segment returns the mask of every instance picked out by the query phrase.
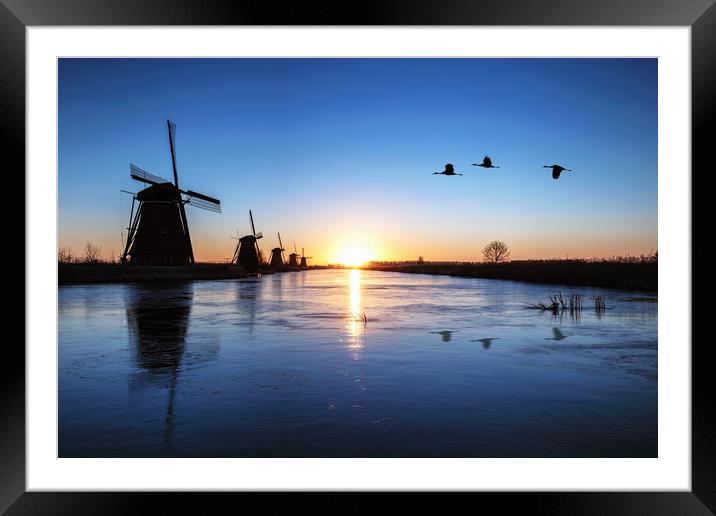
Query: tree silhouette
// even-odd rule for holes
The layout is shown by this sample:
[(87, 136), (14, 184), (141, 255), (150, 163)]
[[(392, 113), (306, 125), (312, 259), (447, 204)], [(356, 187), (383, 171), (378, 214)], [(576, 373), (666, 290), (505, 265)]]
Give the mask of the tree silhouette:
[(494, 263), (498, 263), (504, 261), (508, 259), (510, 255), (510, 250), (508, 246), (503, 242), (495, 240), (486, 245), (483, 249), (482, 252), (487, 261)]
[(83, 257), (83, 261), (87, 263), (98, 263), (101, 259), (101, 247), (93, 244), (88, 241), (85, 247), (85, 252)]

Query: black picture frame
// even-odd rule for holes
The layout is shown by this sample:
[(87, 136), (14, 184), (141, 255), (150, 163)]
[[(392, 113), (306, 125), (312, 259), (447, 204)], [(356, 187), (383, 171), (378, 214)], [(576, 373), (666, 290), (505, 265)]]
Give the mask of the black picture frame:
[[(25, 167), (25, 30), (28, 26), (97, 25), (458, 25), (691, 26), (692, 116), (692, 170), (709, 170), (707, 159), (714, 123), (716, 91), (716, 7), (713, 0), (566, 0), (408, 1), (367, 0), (349, 5), (338, 2), (295, 3), (279, 7), (268, 2), (179, 0), (0, 0), (0, 122), (3, 128), (4, 160), (17, 170)], [(237, 502), (240, 495), (273, 511), (306, 505), (313, 511), (367, 512), (383, 505), (381, 493), (305, 493), (288, 497), (269, 493), (67, 493), (25, 492), (25, 351), (18, 339), (5, 340), (0, 375), (2, 390), (0, 398), (0, 511), (9, 514), (123, 514), (152, 512), (160, 507), (163, 514), (175, 511), (209, 512), (208, 504)], [(457, 495), (473, 507), (497, 504), (502, 511), (526, 510), (540, 514), (710, 514), (716, 511), (716, 458), (714, 410), (710, 397), (715, 390), (711, 365), (706, 355), (710, 342), (706, 339), (692, 345), (692, 486), (691, 492), (588, 492), (473, 493)], [(424, 509), (445, 509), (446, 497), (417, 494), (410, 501)], [(671, 345), (691, 345), (688, 341)]]

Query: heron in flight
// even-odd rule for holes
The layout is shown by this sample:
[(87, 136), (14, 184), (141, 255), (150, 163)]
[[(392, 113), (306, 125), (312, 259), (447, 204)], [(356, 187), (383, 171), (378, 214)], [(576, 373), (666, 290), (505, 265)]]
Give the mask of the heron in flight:
[(451, 164), (449, 163), (445, 165), (445, 170), (441, 172), (434, 172), (433, 175), (440, 175), (453, 176), (458, 175), (462, 176), (463, 174), (459, 173), (455, 173), (454, 168), (455, 167)]
[(471, 342), (481, 342), (483, 346), (484, 349), (489, 349), (491, 345), (493, 340), (498, 340), (498, 338), (481, 338), (483, 339), (471, 340)]
[(560, 175), (563, 171), (573, 171), (570, 169), (566, 169), (566, 168), (556, 164), (552, 164), (554, 165), (544, 165), (543, 168), (551, 168), (552, 170), (552, 178), (556, 180), (559, 179)]
[(501, 168), (498, 166), (493, 166), (491, 158), (489, 156), (485, 156), (482, 163), (478, 164), (479, 163), (473, 163), (472, 166), (477, 166), (485, 168)]

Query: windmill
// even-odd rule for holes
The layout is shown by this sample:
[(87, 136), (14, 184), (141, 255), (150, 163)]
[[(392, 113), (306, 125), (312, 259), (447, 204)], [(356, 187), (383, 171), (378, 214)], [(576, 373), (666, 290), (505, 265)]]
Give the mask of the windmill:
[(297, 259), (298, 255), (295, 242), (294, 243), (294, 253), (289, 254), (289, 259), (288, 266), (298, 267), (299, 265)]
[[(220, 200), (189, 190), (179, 189), (175, 150), (175, 125), (171, 120), (167, 120), (174, 183), (152, 174), (130, 163), (130, 177), (149, 186), (133, 195), (127, 241), (122, 257), (122, 261), (134, 264), (153, 265), (186, 265), (195, 263), (185, 209), (186, 204), (210, 211), (221, 213)], [(139, 206), (134, 210), (136, 201)]]
[(279, 247), (272, 249), (272, 253), (271, 257), (270, 266), (273, 268), (283, 268), (285, 263), (283, 255), (283, 251), (285, 251), (282, 244), (280, 233), (278, 233)]
[(306, 257), (305, 254), (305, 250), (306, 249), (302, 248), (302, 253), (300, 263), (300, 267), (305, 268), (307, 268), (308, 267), (307, 262), (308, 259), (312, 259), (312, 257)]
[(237, 246), (235, 250), (233, 262), (242, 266), (248, 271), (255, 271), (261, 262), (260, 257), (260, 252), (257, 241), (264, 236), (260, 232), (256, 234), (252, 213), (249, 209), (250, 220), (252, 233), (239, 238)]

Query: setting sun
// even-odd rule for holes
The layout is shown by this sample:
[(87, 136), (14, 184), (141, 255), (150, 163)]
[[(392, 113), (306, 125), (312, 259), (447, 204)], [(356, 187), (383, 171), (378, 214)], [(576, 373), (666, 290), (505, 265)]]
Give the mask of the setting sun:
[(373, 259), (373, 254), (367, 248), (351, 247), (346, 247), (338, 253), (337, 261), (341, 264), (347, 266), (360, 266)]

